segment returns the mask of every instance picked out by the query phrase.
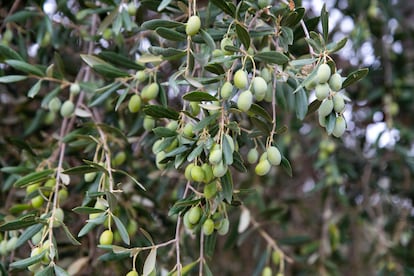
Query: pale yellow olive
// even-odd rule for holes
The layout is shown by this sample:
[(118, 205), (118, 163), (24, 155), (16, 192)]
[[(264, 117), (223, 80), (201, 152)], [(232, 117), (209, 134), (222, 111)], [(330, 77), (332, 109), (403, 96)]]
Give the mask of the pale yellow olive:
[(338, 116), (336, 119), (334, 128), (332, 133), (334, 136), (339, 138), (340, 137), (343, 135), (346, 129), (346, 122), (343, 116)]
[(208, 218), (203, 224), (202, 231), (203, 229), (203, 232), (206, 236), (211, 235), (214, 231), (214, 221), (212, 219)]
[(247, 112), (250, 108), (253, 102), (253, 95), (250, 90), (246, 90), (240, 94), (238, 99), (237, 102), (237, 107), (242, 111)]
[(279, 165), (281, 162), (281, 154), (277, 147), (273, 146), (271, 146), (266, 150), (267, 154), (267, 158), (271, 165)]
[(253, 164), (257, 162), (259, 157), (259, 154), (256, 148), (253, 148), (249, 150), (247, 154), (247, 159), (248, 163)]
[(270, 162), (266, 159), (267, 160), (262, 160), (256, 165), (255, 169), (255, 173), (260, 176), (264, 176), (264, 175), (268, 174), (271, 168), (271, 166)]
[(190, 36), (192, 36), (198, 33), (200, 29), (201, 25), (201, 21), (199, 16), (195, 15), (194, 15), (190, 17), (189, 18), (186, 25), (186, 34)]
[(100, 236), (99, 241), (99, 243), (102, 245), (111, 245), (113, 243), (114, 235), (112, 231), (110, 230), (105, 230), (105, 232), (104, 230)]
[(239, 69), (234, 75), (234, 80), (233, 78), (234, 84), (235, 86), (240, 89), (244, 89), (247, 86), (248, 82), (247, 72), (242, 69)]

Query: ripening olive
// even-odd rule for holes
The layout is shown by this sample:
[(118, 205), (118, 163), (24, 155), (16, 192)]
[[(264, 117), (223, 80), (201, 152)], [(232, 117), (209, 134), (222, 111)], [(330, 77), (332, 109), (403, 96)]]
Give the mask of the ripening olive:
[(228, 81), (226, 81), (221, 88), (220, 93), (221, 93), (221, 97), (224, 99), (226, 99), (230, 98), (231, 95), (233, 90), (233, 85)]
[(129, 100), (128, 104), (128, 108), (131, 113), (136, 113), (141, 109), (141, 105), (142, 101), (140, 96), (138, 94), (133, 94)]
[(329, 84), (330, 88), (334, 91), (339, 91), (342, 87), (342, 78), (340, 74), (338, 73), (336, 73), (332, 75), (329, 80)]
[(227, 165), (225, 165), (224, 166), (223, 161), (219, 162), (219, 163), (214, 165), (213, 168), (213, 173), (215, 177), (221, 177), (225, 175), (227, 171)]
[(247, 159), (248, 163), (252, 164), (256, 163), (259, 157), (259, 154), (256, 148), (251, 148), (253, 149), (250, 149), (247, 155)]
[(266, 150), (267, 154), (267, 159), (271, 165), (279, 165), (281, 162), (281, 154), (277, 147), (273, 146), (271, 146)]
[(66, 100), (61, 107), (60, 112), (61, 116), (66, 118), (70, 117), (73, 113), (75, 109), (75, 107), (74, 103), (70, 100)]
[(261, 101), (265, 98), (267, 90), (268, 89), (267, 84), (264, 78), (260, 77), (255, 77), (252, 82), (253, 86), (253, 90), (255, 97), (257, 101)]
[(114, 236), (112, 231), (110, 230), (105, 230), (105, 232), (104, 230), (100, 236), (99, 241), (99, 243), (102, 245), (111, 245), (113, 241)]
[(346, 129), (346, 122), (343, 116), (338, 116), (336, 119), (334, 128), (332, 133), (334, 136), (339, 138), (340, 137), (343, 135)]
[(199, 221), (201, 217), (202, 213), (202, 209), (198, 206), (194, 206), (188, 211), (189, 213), (188, 217), (188, 221), (192, 224), (197, 224)]
[(233, 42), (230, 38), (226, 37), (222, 39), (220, 43), (220, 47), (224, 54), (227, 55), (231, 55), (232, 53), (232, 52), (225, 49), (225, 46), (234, 46), (233, 43)]
[(191, 170), (191, 177), (194, 181), (199, 182), (203, 182), (205, 178), (205, 174), (203, 168), (202, 170), (201, 166), (195, 165)]
[(318, 110), (319, 115), (325, 117), (329, 115), (332, 112), (333, 108), (333, 101), (330, 99), (325, 99), (320, 106)]
[(237, 107), (242, 111), (247, 112), (250, 108), (253, 102), (253, 96), (250, 90), (246, 90), (240, 94), (238, 99), (237, 102)]
[(217, 191), (217, 186), (215, 181), (214, 181), (210, 183), (205, 185), (203, 191), (203, 193), (206, 199), (210, 199), (215, 196), (215, 195)]
[(343, 95), (339, 93), (336, 93), (333, 97), (333, 104), (335, 112), (340, 113), (344, 110), (345, 106), (345, 103)]
[(186, 34), (190, 36), (197, 34), (200, 29), (201, 25), (201, 21), (199, 16), (195, 15), (194, 15), (190, 17), (189, 18), (186, 25)]
[(138, 272), (136, 270), (132, 270), (130, 271), (125, 275), (128, 276), (139, 276)]
[(266, 159), (265, 160), (258, 161), (260, 162), (256, 165), (255, 169), (255, 173), (260, 176), (264, 176), (264, 175), (268, 174), (271, 168), (271, 166), (270, 162)]
[(74, 95), (78, 95), (80, 91), (80, 86), (76, 81), (74, 84), (73, 82), (70, 86), (70, 94)]
[(234, 80), (233, 78), (234, 84), (235, 86), (240, 89), (244, 89), (247, 86), (248, 82), (247, 72), (242, 69), (239, 69), (234, 75)]
[(158, 83), (151, 83), (143, 88), (141, 94), (141, 96), (144, 101), (147, 101), (155, 99), (158, 95), (159, 91), (159, 87)]
[(319, 66), (317, 70), (317, 74), (316, 77), (319, 83), (326, 83), (329, 79), (331, 75), (331, 69), (329, 65), (325, 63)]
[(57, 97), (55, 97), (51, 99), (48, 104), (48, 107), (50, 111), (55, 112), (59, 111), (61, 107), (61, 102), (59, 98)]
[(316, 98), (320, 101), (322, 101), (329, 96), (330, 89), (328, 84), (327, 83), (323, 83), (321, 84), (317, 84), (315, 88), (315, 94)]
[(206, 236), (211, 235), (214, 231), (214, 221), (212, 219), (208, 218), (203, 224), (202, 231), (203, 229), (203, 232)]

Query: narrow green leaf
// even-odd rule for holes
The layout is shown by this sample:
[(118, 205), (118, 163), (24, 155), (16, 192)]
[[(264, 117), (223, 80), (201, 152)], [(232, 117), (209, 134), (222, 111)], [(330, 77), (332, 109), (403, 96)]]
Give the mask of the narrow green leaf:
[(9, 76), (4, 76), (0, 77), (0, 83), (11, 83), (21, 81), (26, 79), (29, 77), (22, 75), (7, 75)]
[(69, 273), (67, 271), (55, 264), (54, 267), (54, 269), (56, 276), (69, 276)]
[(38, 220), (33, 216), (31, 216), (31, 217), (23, 219), (13, 220), (15, 221), (10, 221), (1, 225), (0, 226), (0, 231), (7, 231), (23, 229), (38, 223)]
[(210, 2), (216, 6), (224, 12), (231, 16), (234, 16), (235, 14), (235, 7), (233, 4), (226, 1), (220, 0), (211, 0)]
[(221, 75), (225, 74), (225, 70), (223, 68), (221, 64), (217, 63), (209, 63), (211, 64), (207, 64), (204, 68), (206, 70), (217, 75)]
[(338, 42), (328, 44), (327, 47), (326, 47), (329, 53), (332, 54), (339, 51), (340, 50), (346, 45), (348, 39), (346, 38), (348, 37), (344, 37)]
[(44, 226), (45, 228), (45, 225), (39, 223), (30, 226), (24, 230), (24, 231), (19, 237), (16, 243), (16, 248), (20, 247), (21, 246), (27, 241), (40, 231), (41, 231)]
[(129, 69), (142, 70), (146, 68), (140, 64), (136, 63), (133, 58), (130, 58), (124, 55), (115, 52), (109, 51), (101, 51), (98, 55), (99, 57), (108, 62), (114, 65)]
[(157, 127), (153, 129), (154, 134), (158, 136), (159, 137), (172, 137), (177, 136), (177, 132), (166, 127)]
[[(192, 263), (186, 265), (182, 267), (180, 276), (181, 275), (184, 276), (186, 275), (190, 275), (188, 274), (193, 271), (191, 270), (201, 261), (197, 260), (193, 262), (190, 262)], [(178, 276), (177, 271), (175, 271), (172, 273), (167, 274), (167, 276)]]
[(42, 82), (42, 80), (40, 80), (36, 82), (35, 85), (32, 86), (28, 92), (27, 96), (30, 98), (32, 98), (36, 96), (40, 90)]
[(207, 44), (211, 51), (213, 51), (215, 48), (215, 44), (214, 40), (210, 34), (210, 33), (202, 29), (199, 30), (199, 31), (205, 43)]
[(113, 215), (112, 217), (116, 225), (122, 240), (123, 240), (124, 243), (128, 245), (130, 244), (130, 240), (129, 235), (126, 228), (122, 222), (119, 218)]
[(25, 176), (18, 179), (14, 184), (15, 187), (24, 187), (34, 183), (41, 182), (47, 180), (51, 175), (55, 171), (52, 169), (45, 169), (47, 170), (40, 171), (36, 171), (29, 174)]
[(102, 21), (97, 31), (98, 34), (100, 34), (104, 32), (115, 20), (119, 13), (119, 9), (115, 8), (116, 9), (112, 9), (112, 10)]
[(5, 137), (5, 140), (9, 143), (15, 146), (19, 149), (27, 151), (27, 152), (33, 156), (37, 156), (37, 155), (33, 150), (29, 144), (24, 140), (16, 137)]
[(166, 60), (175, 60), (185, 56), (186, 55), (186, 51), (185, 50), (181, 50), (169, 47), (170, 48), (166, 48), (155, 46), (151, 46), (153, 47), (149, 47), (149, 52), (154, 55), (160, 55)]
[(257, 104), (252, 104), (251, 108), (249, 109), (248, 113), (251, 117), (251, 115), (255, 115), (261, 117), (270, 123), (272, 122), (272, 118), (264, 108)]
[(308, 111), (308, 98), (306, 93), (304, 89), (300, 89), (297, 93), (293, 94), (295, 95), (295, 107), (296, 115), (298, 119), (302, 120), (305, 118)]
[(106, 86), (107, 90), (105, 90), (105, 92), (101, 94), (96, 94), (99, 95), (95, 98), (93, 98), (93, 100), (89, 105), (89, 107), (93, 107), (98, 105), (102, 103), (108, 98), (117, 90), (121, 87), (122, 83), (118, 82), (115, 82), (108, 86)]
[(211, 257), (213, 256), (215, 250), (217, 235), (216, 233), (211, 234), (213, 235), (209, 235), (205, 237), (205, 245), (204, 247), (206, 256)]
[(152, 248), (144, 263), (143, 270), (143, 276), (148, 276), (154, 270), (156, 262), (157, 250), (157, 248)]
[(233, 152), (231, 148), (230, 143), (228, 140), (228, 139), (232, 139), (228, 137), (230, 136), (224, 135), (222, 141), (223, 141), (222, 145), (223, 149), (224, 160), (226, 165), (231, 165), (233, 162)]
[(193, 91), (184, 95), (183, 98), (184, 100), (191, 101), (199, 102), (204, 101), (218, 101), (218, 99), (210, 94), (206, 92), (200, 91)]
[(44, 72), (35, 66), (21, 60), (9, 59), (4, 61), (6, 62), (6, 63), (15, 69), (29, 74), (33, 74), (39, 76), (44, 76)]
[(72, 209), (72, 211), (73, 211), (79, 214), (87, 214), (102, 213), (106, 211), (101, 209), (96, 208), (83, 206), (79, 206)]
[(194, 126), (193, 130), (196, 132), (200, 131), (205, 128), (211, 124), (216, 121), (219, 115), (219, 113), (215, 113), (215, 114), (208, 116), (204, 118)]
[(15, 51), (11, 48), (3, 44), (0, 44), (0, 54), (1, 60), (8, 59), (16, 60), (20, 60), (23, 61), (23, 58)]
[(37, 263), (41, 261), (46, 254), (48, 252), (45, 250), (39, 254), (32, 257), (31, 257), (14, 262), (10, 264), (10, 268), (18, 269), (22, 269), (26, 268), (31, 265)]
[(39, 12), (32, 10), (22, 10), (8, 16), (4, 19), (4, 23), (11, 22), (18, 22), (27, 20), (27, 19), (35, 17), (40, 15)]
[(202, 153), (204, 146), (203, 144), (199, 144), (197, 147), (196, 146), (192, 152), (191, 150), (191, 152), (187, 157), (187, 161), (190, 162), (191, 162)]
[(244, 164), (241, 156), (239, 152), (235, 151), (233, 154), (233, 162), (232, 166), (237, 170), (240, 172), (244, 173), (247, 172), (247, 169)]
[[(102, 222), (103, 224), (106, 219), (106, 217), (104, 216), (96, 218), (92, 221), (87, 222), (78, 233), (78, 237), (80, 237), (84, 236), (95, 228), (96, 226), (101, 225)], [(98, 223), (97, 219), (101, 219), (101, 223)]]
[(157, 34), (164, 38), (168, 40), (175, 41), (182, 41), (186, 40), (186, 35), (185, 35), (182, 33), (170, 28), (160, 27), (156, 29)]
[(291, 165), (289, 161), (286, 157), (282, 156), (281, 165), (282, 167), (289, 176), (292, 177), (293, 174)]
[(73, 175), (84, 175), (85, 173), (96, 172), (103, 171), (98, 168), (93, 166), (87, 165), (83, 165), (75, 167), (74, 167), (63, 171), (64, 174)]
[(135, 178), (133, 176), (122, 170), (114, 170), (115, 173), (119, 173), (124, 175), (128, 177), (138, 186), (143, 190), (146, 191), (145, 187)]
[(62, 226), (66, 235), (73, 246), (74, 245), (81, 245), (81, 243), (77, 240), (76, 239), (72, 234), (68, 227), (64, 224), (62, 224)]
[(363, 68), (349, 74), (342, 84), (342, 89), (343, 89), (353, 84), (362, 79), (368, 74), (369, 70), (368, 68)]
[(157, 28), (161, 27), (170, 28), (174, 28), (182, 26), (184, 26), (184, 24), (183, 23), (169, 20), (158, 19), (154, 19), (144, 22), (141, 26), (141, 28), (149, 30), (154, 30)]
[(162, 0), (160, 4), (157, 9), (158, 12), (160, 12), (166, 8), (172, 1), (173, 0)]
[(168, 107), (165, 107), (157, 105), (146, 105), (144, 109), (144, 113), (149, 116), (151, 116), (154, 118), (166, 118), (176, 120), (178, 120), (179, 116), (179, 113), (173, 109)]
[(265, 51), (267, 52), (262, 52), (258, 53), (254, 56), (255, 58), (256, 59), (262, 62), (268, 63), (271, 64), (275, 64), (282, 65), (288, 62), (289, 60), (289, 58), (287, 56), (280, 52), (274, 51)]
[(176, 148), (169, 152), (165, 155), (165, 158), (178, 156), (183, 153), (188, 151), (189, 147), (187, 145), (183, 145), (181, 146)]
[(236, 32), (237, 36), (242, 43), (246, 50), (249, 49), (251, 40), (248, 32), (246, 28), (239, 23), (236, 23)]
[(232, 178), (229, 169), (223, 177), (221, 177), (222, 187), (223, 191), (222, 189), (223, 195), (225, 200), (229, 203), (232, 201), (233, 191), (233, 182)]
[(329, 15), (326, 9), (326, 3), (325, 3), (322, 8), (321, 12), (321, 16), (320, 17), (322, 26), (323, 36), (326, 42), (327, 40), (328, 42), (329, 22)]
[(82, 60), (95, 70), (97, 72), (105, 77), (111, 78), (124, 77), (129, 76), (129, 73), (126, 72), (121, 70), (109, 63), (103, 60), (102, 59), (92, 55), (81, 55)]
[(326, 125), (326, 130), (329, 135), (332, 133), (335, 126), (336, 121), (336, 117), (334, 113), (332, 112), (328, 117)]

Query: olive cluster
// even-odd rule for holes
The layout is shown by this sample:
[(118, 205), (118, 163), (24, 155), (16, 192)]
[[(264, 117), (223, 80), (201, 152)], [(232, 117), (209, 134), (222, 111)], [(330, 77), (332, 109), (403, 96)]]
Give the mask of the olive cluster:
[(255, 173), (260, 176), (262, 176), (268, 174), (270, 170), (272, 165), (276, 166), (280, 165), (282, 158), (282, 156), (279, 150), (276, 146), (269, 146), (266, 150), (266, 151), (261, 154), (259, 159), (259, 153), (257, 149), (255, 148), (250, 149), (247, 155), (247, 160), (250, 164), (254, 164), (257, 163), (256, 167), (255, 168)]
[(76, 82), (70, 85), (69, 89), (70, 95), (69, 99), (65, 100), (62, 104), (62, 101), (56, 96), (50, 99), (47, 106), (49, 110), (49, 112), (45, 118), (45, 122), (49, 124), (53, 123), (56, 117), (56, 114), (59, 113), (62, 117), (67, 118), (71, 117), (74, 114), (75, 110), (74, 97), (75, 97), (80, 93), (81, 89), (80, 85)]
[[(133, 94), (130, 98), (128, 102), (128, 108), (131, 113), (136, 113), (140, 111), (142, 106), (142, 102), (147, 102), (154, 99), (158, 97), (159, 91), (159, 87), (158, 83), (154, 82), (150, 82), (143, 87), (141, 91)], [(141, 70), (136, 72), (134, 79), (137, 85), (146, 81), (148, 77), (147, 73), (143, 70)]]
[(305, 87), (310, 90), (315, 88), (315, 95), (318, 100), (322, 102), (318, 110), (318, 116), (319, 122), (322, 127), (326, 127), (330, 116), (335, 115), (335, 124), (332, 133), (335, 137), (341, 137), (344, 133), (346, 129), (346, 122), (343, 116), (343, 112), (345, 108), (345, 102), (343, 94), (339, 92), (341, 89), (343, 80), (341, 76), (338, 72), (332, 74), (331, 68), (326, 62), (317, 67), (316, 78)]
[[(31, 184), (26, 187), (26, 197), (30, 200), (32, 208), (38, 209), (42, 207), (45, 201), (45, 198), (48, 198), (55, 190), (56, 182), (56, 178), (51, 178), (42, 183), (40, 182)], [(68, 196), (67, 188), (63, 186), (59, 188), (58, 197), (60, 202), (66, 200)]]
[(225, 214), (219, 211), (214, 212), (214, 214), (206, 216), (202, 215), (209, 212), (203, 212), (203, 208), (198, 205), (192, 207), (184, 214), (183, 221), (184, 225), (188, 231), (193, 231), (196, 229), (198, 229), (197, 226), (201, 226), (202, 232), (206, 235), (211, 235), (215, 230), (220, 235), (226, 235), (229, 230), (229, 221)]

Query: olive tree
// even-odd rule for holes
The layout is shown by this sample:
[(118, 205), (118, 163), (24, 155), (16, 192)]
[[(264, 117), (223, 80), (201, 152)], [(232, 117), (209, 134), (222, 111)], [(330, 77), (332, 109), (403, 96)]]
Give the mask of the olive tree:
[[(351, 101), (346, 89), (366, 76), (369, 70), (341, 66), (336, 62), (337, 54), (347, 43), (346, 36), (333, 40), (329, 32), (329, 14), (325, 6), (315, 16), (293, 1), (116, 1), (59, 1), (17, 1), (2, 6), (2, 41), (0, 45), (2, 104), (0, 110), (3, 116), (1, 170), (1, 270), (16, 274), (30, 271), (38, 275), (89, 274), (98, 271), (109, 275), (207, 275), (243, 272), (252, 275), (286, 275), (298, 270), (325, 274), (338, 271), (340, 246), (344, 241), (337, 218), (331, 215), (332, 193), (340, 198), (342, 186), (346, 180), (340, 173), (342, 163), (334, 157), (347, 128), (346, 112)], [(314, 191), (323, 190), (319, 197), (305, 204), (293, 196), (294, 189), (283, 189), (290, 183), (306, 183), (305, 172), (314, 166), (322, 176)], [(311, 207), (322, 204), (323, 213), (316, 217)], [(312, 221), (299, 225), (294, 217), (303, 216)], [(303, 128), (303, 120), (312, 131), (310, 136)], [(320, 230), (321, 238), (309, 238)]]

